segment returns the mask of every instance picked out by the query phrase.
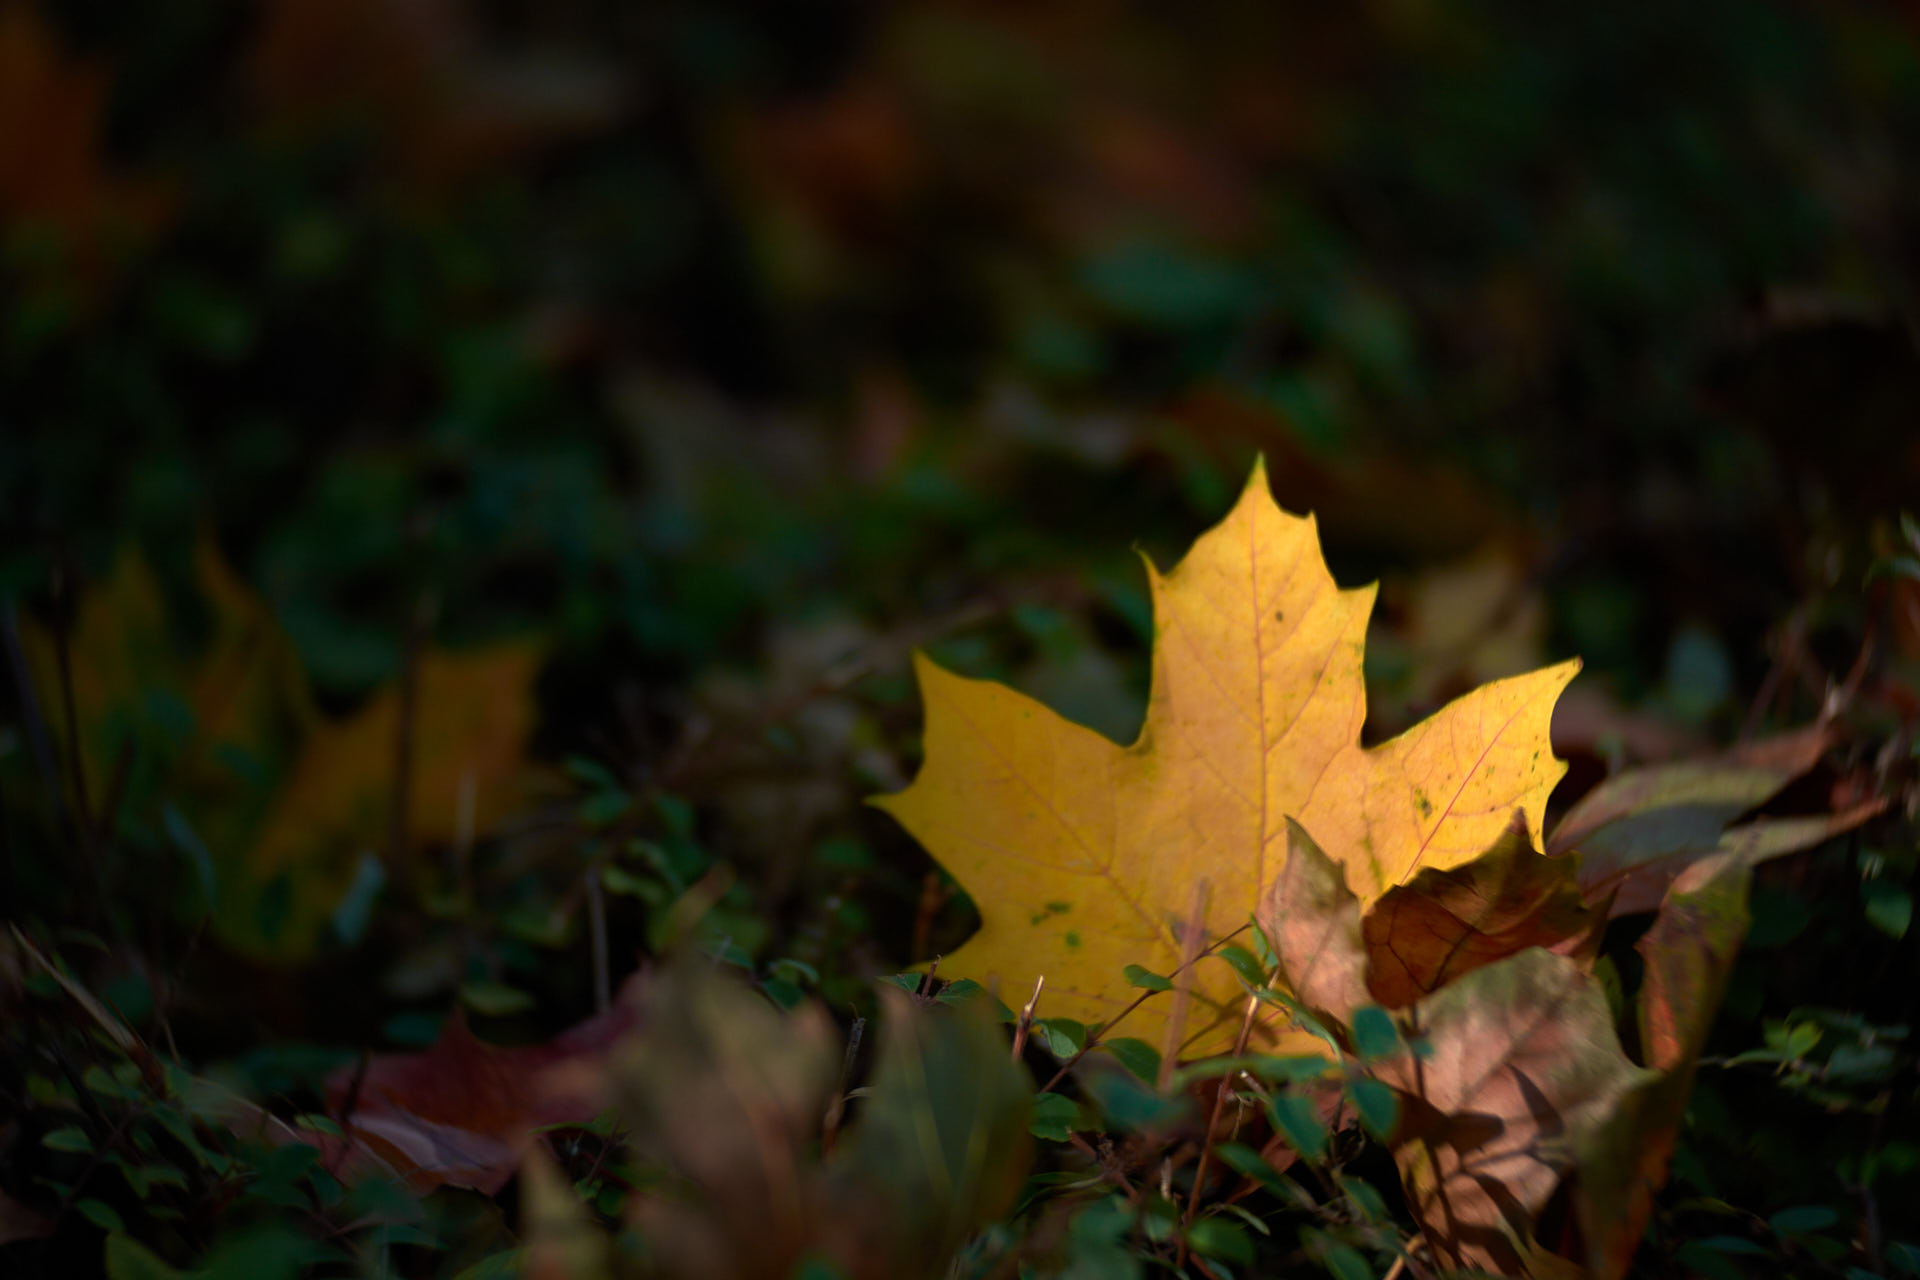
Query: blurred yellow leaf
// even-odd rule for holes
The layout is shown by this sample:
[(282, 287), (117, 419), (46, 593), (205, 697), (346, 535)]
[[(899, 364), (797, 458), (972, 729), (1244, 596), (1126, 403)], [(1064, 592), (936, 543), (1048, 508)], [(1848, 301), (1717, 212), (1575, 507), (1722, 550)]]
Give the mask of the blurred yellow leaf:
[[(81, 758), (94, 806), (123, 766), (152, 781), (151, 803), (175, 806), (213, 856), (218, 886), (212, 928), (224, 942), (258, 954), (290, 959), (311, 950), (365, 853), (391, 851), (401, 694), (390, 686), (345, 718), (327, 719), (316, 711), (294, 647), (264, 604), (235, 576), (209, 537), (195, 550), (194, 587), (203, 618), (191, 637), (176, 621), (150, 564), (138, 550), (123, 551), (106, 581), (83, 596), (67, 641)], [(487, 829), (517, 805), (536, 713), (534, 692), (541, 646), (529, 640), (458, 655), (427, 651), (416, 669), (407, 831), (411, 844), (444, 844)], [(24, 640), (49, 712), (61, 707), (56, 648), (45, 629), (29, 628)], [(128, 810), (124, 817), (143, 823), (151, 816)]]

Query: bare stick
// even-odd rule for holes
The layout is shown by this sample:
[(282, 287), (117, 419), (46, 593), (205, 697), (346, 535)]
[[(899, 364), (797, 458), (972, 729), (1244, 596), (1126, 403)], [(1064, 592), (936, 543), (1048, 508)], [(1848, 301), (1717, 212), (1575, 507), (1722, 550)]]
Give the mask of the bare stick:
[(1206, 914), (1210, 899), (1210, 881), (1202, 876), (1194, 885), (1191, 907), (1183, 926), (1181, 940), (1182, 960), (1178, 970), (1181, 979), (1176, 982), (1174, 1000), (1163, 1039), (1161, 1063), (1156, 1084), (1156, 1089), (1164, 1093), (1169, 1083), (1191, 1001), (1192, 976), (1190, 968), (1204, 947)]

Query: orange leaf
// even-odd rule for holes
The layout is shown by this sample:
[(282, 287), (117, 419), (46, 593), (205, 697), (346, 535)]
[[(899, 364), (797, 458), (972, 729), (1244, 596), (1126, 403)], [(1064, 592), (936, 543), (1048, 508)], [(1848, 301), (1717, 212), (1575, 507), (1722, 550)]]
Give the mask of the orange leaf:
[[(875, 802), (902, 822), (965, 886), (982, 911), (983, 927), (946, 965), (1025, 992), (1044, 973), (1049, 1012), (1091, 1022), (1109, 1019), (1132, 998), (1121, 971), (1130, 962), (1163, 971), (1179, 964), (1184, 909), (1207, 882), (1205, 932), (1218, 937), (1241, 929), (1283, 864), (1289, 819), (1295, 819), (1341, 864), (1346, 883), (1367, 903), (1426, 867), (1453, 868), (1492, 845), (1517, 808), (1538, 831), (1548, 793), (1563, 771), (1546, 738), (1553, 700), (1578, 668), (1571, 662), (1482, 687), (1382, 747), (1362, 749), (1358, 735), (1365, 716), (1362, 653), (1374, 588), (1338, 589), (1321, 558), (1314, 521), (1279, 510), (1258, 464), (1236, 508), (1167, 575), (1147, 566), (1157, 619), (1153, 687), (1144, 729), (1132, 747), (1121, 747), (1004, 687), (951, 675), (922, 657), (916, 664), (927, 713), (924, 767), (910, 788)], [(1195, 1014), (1178, 1047), (1192, 1054), (1225, 1046), (1239, 1023), (1240, 988), (1224, 966), (1205, 965), (1192, 982)], [(1147, 1002), (1127, 1026), (1152, 1041), (1166, 1032), (1164, 1002)]]

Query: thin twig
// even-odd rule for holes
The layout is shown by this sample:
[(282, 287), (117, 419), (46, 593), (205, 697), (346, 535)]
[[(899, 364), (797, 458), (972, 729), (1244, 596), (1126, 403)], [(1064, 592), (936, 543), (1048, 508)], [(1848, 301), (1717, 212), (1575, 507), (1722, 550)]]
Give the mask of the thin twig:
[(1037, 978), (1033, 994), (1022, 1010), (1017, 1022), (1012, 1044), (1011, 1058), (1016, 1063), (1021, 1062), (1033, 1022), (1038, 1001), (1044, 986), (1045, 977), (1043, 973)]
[(1155, 1088), (1163, 1093), (1168, 1085), (1191, 1001), (1191, 966), (1201, 955), (1205, 937), (1205, 924), (1210, 897), (1210, 882), (1205, 876), (1195, 882), (1189, 913), (1183, 925), (1181, 940), (1182, 959), (1178, 971), (1182, 979), (1174, 984), (1175, 996), (1163, 1038), (1161, 1062)]
[[(1215, 1135), (1229, 1090), (1229, 1085), (1235, 1073), (1230, 1072), (1219, 1081), (1203, 1138), (1194, 1178), (1182, 1224), (1190, 1225), (1198, 1208), (1212, 1154)], [(1260, 1003), (1257, 997), (1249, 993), (1241, 1028), (1235, 1042), (1233, 1053), (1237, 1057), (1244, 1053)], [(1185, 1253), (1184, 1241), (1180, 1249)]]
[[(1163, 992), (1147, 988), (1109, 1021), (1089, 1034), (1082, 1048), (1066, 1061), (1041, 1089), (1041, 1093), (1049, 1092), (1063, 1080), (1080, 1060), (1099, 1046), (1107, 1035), (1125, 1018), (1152, 997)], [(1190, 961), (1184, 961), (1166, 977), (1172, 978), (1180, 976), (1186, 969), (1230, 942), (1248, 927), (1244, 926), (1211, 943)]]

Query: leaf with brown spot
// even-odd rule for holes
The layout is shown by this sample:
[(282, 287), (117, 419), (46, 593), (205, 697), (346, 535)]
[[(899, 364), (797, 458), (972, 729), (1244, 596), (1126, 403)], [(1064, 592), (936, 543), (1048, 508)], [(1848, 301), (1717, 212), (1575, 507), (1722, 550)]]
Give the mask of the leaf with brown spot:
[(1535, 851), (1523, 814), (1516, 813), (1506, 833), (1482, 856), (1454, 869), (1423, 869), (1407, 884), (1390, 889), (1367, 913), (1361, 925), (1367, 960), (1367, 985), (1374, 1001), (1391, 1009), (1408, 1005), (1459, 977), (1534, 945), (1586, 960), (1596, 951), (1606, 914), (1583, 903), (1576, 881), (1577, 858), (1549, 858)]

